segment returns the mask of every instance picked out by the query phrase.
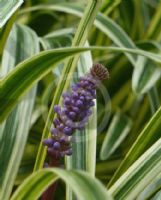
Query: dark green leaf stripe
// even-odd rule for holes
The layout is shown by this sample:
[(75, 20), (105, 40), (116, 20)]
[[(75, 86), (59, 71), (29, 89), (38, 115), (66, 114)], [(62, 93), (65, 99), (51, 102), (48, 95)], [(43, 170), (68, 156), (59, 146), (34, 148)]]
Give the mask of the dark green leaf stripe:
[(133, 164), (112, 186), (109, 190), (110, 194), (117, 200), (129, 200), (136, 199), (136, 198), (141, 191), (161, 172), (161, 139), (160, 139), (151, 147)]
[(112, 198), (108, 193), (108, 192), (100, 182), (96, 179), (92, 177), (88, 174), (84, 172), (75, 171), (73, 170), (69, 171), (55, 168), (51, 169), (50, 167), (50, 169), (46, 169), (40, 170), (34, 173), (26, 179), (22, 185), (20, 186), (12, 197), (11, 200), (27, 200), (25, 199), (35, 200), (42, 194), (45, 189), (59, 178), (60, 178), (74, 191), (77, 196), (79, 200), (99, 200), (97, 199), (106, 200), (112, 200)]

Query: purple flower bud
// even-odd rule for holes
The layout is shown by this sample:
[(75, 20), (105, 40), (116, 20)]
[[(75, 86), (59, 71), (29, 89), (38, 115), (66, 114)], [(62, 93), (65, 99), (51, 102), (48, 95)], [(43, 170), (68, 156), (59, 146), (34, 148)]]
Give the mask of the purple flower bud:
[(85, 90), (81, 90), (81, 94), (85, 96), (86, 96), (86, 91)]
[(73, 91), (77, 91), (79, 87), (77, 85), (73, 85), (72, 88)]
[(69, 111), (67, 110), (69, 109), (65, 107), (65, 108), (62, 109), (62, 111), (63, 115), (67, 114)]
[(60, 106), (56, 105), (54, 107), (54, 111), (57, 113), (59, 113), (61, 110)]
[(57, 135), (59, 131), (58, 130), (57, 128), (51, 128), (50, 132), (54, 135)]
[(70, 97), (70, 94), (67, 92), (65, 92), (62, 94), (63, 98)]
[(64, 100), (64, 104), (66, 105), (70, 105), (71, 101), (69, 97), (66, 97)]
[(77, 83), (77, 87), (83, 87), (84, 86), (84, 82), (82, 81)]
[(87, 99), (85, 100), (92, 100), (94, 98), (90, 95), (89, 97), (88, 94), (85, 98)]
[[(65, 143), (66, 141), (66, 137), (64, 136), (60, 138), (60, 142)], [(63, 131), (64, 133), (64, 130)]]
[(55, 142), (53, 145), (53, 148), (56, 150), (60, 149), (61, 146), (59, 142)]
[(76, 113), (74, 112), (69, 112), (68, 116), (72, 119), (75, 119), (76, 115)]
[(77, 99), (79, 97), (78, 93), (74, 92), (73, 93), (72, 95), (74, 99)]
[(55, 118), (53, 122), (55, 126), (59, 125), (60, 123), (59, 119), (56, 118), (56, 120)]
[(46, 146), (51, 147), (52, 146), (54, 142), (52, 138), (47, 138), (49, 139), (44, 139), (43, 144)]
[(70, 120), (67, 120), (66, 122), (66, 126), (71, 127), (71, 128), (74, 127), (74, 123)]
[(71, 101), (72, 106), (75, 105), (75, 100), (74, 99), (72, 100)]
[(79, 113), (80, 111), (81, 110), (77, 107), (72, 107), (72, 109), (75, 113)]
[(71, 136), (69, 135), (71, 135), (73, 130), (72, 129), (71, 127), (65, 127), (63, 131), (65, 135)]
[(64, 124), (60, 124), (59, 127), (60, 130), (63, 130), (64, 128)]
[(62, 122), (65, 123), (68, 119), (68, 117), (62, 113), (61, 114), (60, 116), (59, 116)]
[(85, 86), (89, 86), (90, 85), (89, 81), (85, 80), (84, 83)]
[(83, 107), (83, 102), (81, 100), (77, 100), (76, 103), (76, 107), (77, 105), (80, 109), (81, 108)]
[(82, 102), (83, 100), (84, 102), (85, 98), (84, 96), (80, 96), (79, 98)]

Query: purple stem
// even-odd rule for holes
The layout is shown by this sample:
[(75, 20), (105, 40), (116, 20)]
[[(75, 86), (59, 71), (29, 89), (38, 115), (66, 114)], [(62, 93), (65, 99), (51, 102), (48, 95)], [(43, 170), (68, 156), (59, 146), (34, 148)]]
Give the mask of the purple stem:
[[(42, 196), (41, 200), (54, 200), (54, 195), (56, 190), (57, 184), (57, 182), (53, 183), (52, 185), (48, 187), (46, 191), (42, 194)], [(52, 159), (54, 158), (50, 159), (50, 162), (48, 167), (61, 167), (60, 159)]]

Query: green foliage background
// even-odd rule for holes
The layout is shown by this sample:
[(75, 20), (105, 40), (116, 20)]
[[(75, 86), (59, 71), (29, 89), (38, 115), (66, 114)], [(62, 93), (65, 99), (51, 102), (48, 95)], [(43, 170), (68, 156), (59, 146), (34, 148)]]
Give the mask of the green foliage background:
[[(1, 0), (0, 6), (0, 132), (0, 199), (7, 200), (38, 199), (48, 186), (58, 180), (58, 184), (54, 199), (66, 199), (70, 200), (79, 199), (86, 200), (102, 199), (131, 200), (135, 199), (140, 200), (150, 199), (155, 200), (161, 199), (161, 115), (160, 99), (161, 81), (161, 25), (161, 2), (157, 0), (92, 0), (86, 1), (58, 0), (30, 0), (23, 2), (18, 0), (6, 1)], [(73, 155), (62, 161), (63, 169), (52, 168), (48, 169), (42, 169), (46, 158), (46, 149), (42, 144), (42, 140), (50, 135), (50, 129), (54, 116), (53, 105), (61, 103), (61, 93), (68, 89), (71, 83), (89, 70), (92, 64), (98, 62), (104, 64), (110, 72), (110, 79), (103, 82), (102, 90), (98, 90), (96, 104), (93, 110), (93, 114), (85, 130), (75, 133), (75, 143), (73, 143)], [(99, 127), (105, 117), (104, 127)], [(108, 100), (104, 101), (104, 96), (107, 92)]]

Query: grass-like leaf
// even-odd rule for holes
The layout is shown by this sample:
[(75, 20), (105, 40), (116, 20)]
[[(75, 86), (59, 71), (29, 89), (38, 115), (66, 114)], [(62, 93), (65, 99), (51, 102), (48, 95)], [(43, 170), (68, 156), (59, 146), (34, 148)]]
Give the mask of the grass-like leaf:
[(151, 145), (160, 138), (161, 134), (160, 133), (161, 123), (160, 125), (161, 115), (161, 106), (151, 119), (147, 125), (143, 130), (136, 141), (133, 145), (125, 158), (119, 168), (110, 182), (109, 185), (111, 185), (119, 178), (121, 174), (126, 171), (137, 158)]
[(160, 169), (161, 161), (161, 139), (159, 139), (156, 143), (145, 152), (128, 170), (113, 184), (109, 190), (110, 194), (117, 200), (121, 200), (128, 199), (126, 200), (135, 199), (138, 195), (147, 185), (149, 183), (161, 172), (161, 167)]
[(11, 1), (7, 0), (8, 1), (4, 0), (1, 0), (0, 3), (0, 28), (2, 27), (11, 16), (20, 6), (23, 2), (23, 0), (15, 0)]
[[(106, 16), (100, 13), (98, 13), (96, 17), (96, 19), (94, 23), (96, 26), (98, 28), (104, 33), (117, 45), (122, 48), (136, 48), (136, 46), (129, 36), (127, 35), (123, 29), (112, 20)], [(134, 78), (132, 79), (136, 79), (135, 74), (139, 75), (143, 80), (144, 81), (135, 81), (135, 83), (133, 87), (134, 91), (140, 93), (144, 93), (148, 91), (156, 82), (160, 76), (160, 72), (156, 66), (155, 67), (151, 67), (151, 72), (149, 69), (146, 71), (147, 66), (145, 65), (142, 66), (142, 70), (137, 70), (138, 68), (138, 63), (140, 59), (141, 58), (137, 58), (137, 56), (128, 54), (129, 53), (125, 53), (127, 57), (132, 64), (137, 69), (134, 69)], [(21, 11), (21, 14), (24, 13), (32, 11), (41, 10), (51, 10), (64, 12), (75, 15), (79, 17), (82, 17), (83, 13), (83, 11), (82, 7), (73, 4), (67, 3), (62, 3), (64, 4), (60, 4), (47, 6), (37, 6)], [(139, 59), (138, 62), (137, 61), (136, 63), (137, 59)]]
[(35, 200), (40, 196), (47, 187), (53, 183), (59, 178), (61, 178), (74, 192), (79, 200), (87, 200), (85, 199), (96, 200), (100, 199), (103, 200), (112, 200), (112, 198), (108, 193), (108, 192), (100, 182), (88, 174), (86, 173), (72, 170), (70, 171), (55, 168), (51, 168), (49, 169), (45, 169), (35, 172), (24, 181), (24, 182), (18, 189), (12, 197), (11, 200), (27, 200), (25, 199)]
[(107, 132), (102, 145), (100, 154), (100, 158), (103, 160), (107, 159), (113, 153), (126, 137), (130, 130), (132, 126), (132, 120), (126, 115), (120, 112), (117, 112), (114, 116), (111, 123), (110, 122), (110, 126)]
[[(46, 51), (41, 53), (31, 58), (26, 60), (18, 65), (15, 70), (14, 70), (8, 74), (5, 78), (0, 81), (0, 104), (2, 105), (0, 108), (0, 114), (1, 112), (0, 121), (4, 119), (13, 108), (21, 97), (38, 81), (54, 68), (59, 63), (66, 59), (84, 51), (93, 50), (98, 50), (105, 51), (130, 53), (136, 55), (141, 55), (146, 57), (154, 61), (159, 64), (161, 64), (161, 56), (153, 53), (149, 53), (149, 52), (137, 49), (133, 49), (114, 47), (78, 47), (71, 47), (73, 48), (54, 49), (56, 50)], [(67, 73), (63, 75), (66, 77)]]
[[(36, 92), (36, 85), (31, 91), (27, 94), (25, 96), (22, 100), (16, 107), (9, 116), (3, 123), (1, 126), (0, 151), (0, 160), (1, 158), (0, 167), (0, 177), (1, 183), (0, 199), (7, 200), (11, 193), (22, 157), (24, 148), (26, 144), (28, 134), (30, 127), (30, 120), (35, 100)], [(10, 71), (12, 71), (15, 65), (28, 57), (33, 55), (39, 52), (39, 40), (35, 33), (28, 28), (24, 26), (15, 25), (13, 28), (4, 51), (2, 62), (1, 76), (5, 76)], [(29, 44), (31, 46), (26, 49), (25, 47)], [(21, 116), (23, 112), (23, 117)]]

